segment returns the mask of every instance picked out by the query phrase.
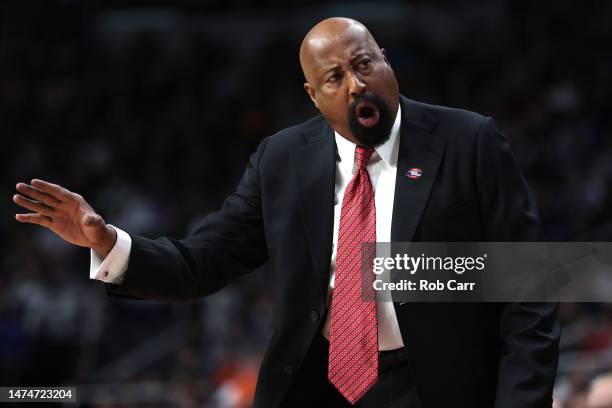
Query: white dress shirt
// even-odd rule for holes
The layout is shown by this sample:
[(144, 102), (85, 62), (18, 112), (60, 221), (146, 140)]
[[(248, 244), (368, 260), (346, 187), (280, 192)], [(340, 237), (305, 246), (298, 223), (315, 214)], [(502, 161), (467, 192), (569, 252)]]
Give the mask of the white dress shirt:
[(124, 231), (111, 225), (117, 232), (117, 239), (115, 244), (110, 253), (103, 260), (92, 248), (91, 252), (90, 275), (90, 279), (94, 279), (109, 283), (119, 284), (123, 281), (128, 264), (132, 241), (129, 235)]
[[(376, 242), (390, 242), (395, 185), (399, 147), (399, 135), (401, 116), (401, 108), (399, 108), (388, 140), (383, 144), (375, 149), (366, 168), (370, 177), (375, 196), (376, 220)], [(336, 257), (341, 208), (345, 190), (356, 171), (356, 164), (354, 160), (356, 145), (335, 132), (335, 139), (339, 157), (336, 164), (335, 196), (334, 203), (334, 230), (328, 296), (328, 306), (331, 299), (331, 293), (333, 292), (336, 267)], [(391, 350), (403, 347), (403, 342), (393, 304), (390, 300), (384, 301), (380, 300), (382, 292), (377, 292), (378, 337), (379, 351)], [(329, 318), (332, 313), (328, 313), (322, 334), (329, 339)], [(380, 252), (383, 248), (378, 247), (376, 256), (390, 256)], [(385, 277), (381, 275), (379, 279)]]
[[(390, 242), (395, 183), (399, 146), (399, 136), (401, 109), (399, 108), (388, 140), (382, 145), (376, 148), (367, 167), (375, 195), (376, 217), (376, 232), (377, 242)], [(356, 145), (335, 132), (335, 138), (339, 157), (336, 163), (335, 198), (334, 203), (334, 230), (332, 255), (330, 265), (329, 295), (333, 291), (336, 266), (336, 252), (341, 208), (344, 192), (355, 172), (354, 154)], [(106, 258), (103, 259), (91, 249), (90, 278), (105, 282), (118, 284), (123, 281), (128, 266), (129, 256), (131, 248), (131, 238), (127, 233), (118, 228), (113, 226), (117, 232), (117, 240), (113, 248)], [(378, 301), (377, 308), (379, 331), (379, 350), (390, 350), (403, 347), (403, 343), (397, 320), (393, 303), (389, 301)], [(329, 328), (329, 314), (324, 326), (323, 333), (328, 338)], [(381, 253), (377, 250), (377, 256), (387, 256)]]

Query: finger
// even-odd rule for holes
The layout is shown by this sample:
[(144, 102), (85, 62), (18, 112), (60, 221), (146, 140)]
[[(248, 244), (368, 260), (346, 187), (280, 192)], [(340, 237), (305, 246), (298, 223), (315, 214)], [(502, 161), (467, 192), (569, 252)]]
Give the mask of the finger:
[(49, 227), (52, 225), (52, 221), (49, 217), (39, 214), (16, 214), (16, 220), (23, 223), (30, 223), (40, 225), (45, 227)]
[(29, 199), (18, 194), (13, 195), (13, 201), (20, 206), (35, 212), (51, 217), (54, 213), (54, 209), (39, 202)]
[(33, 187), (63, 202), (70, 201), (75, 199), (75, 194), (64, 188), (56, 184), (49, 183), (45, 181), (38, 179), (32, 179), (31, 183)]
[(57, 207), (62, 203), (58, 199), (41, 191), (36, 189), (28, 184), (22, 183), (18, 183), (16, 186), (17, 191), (38, 201), (50, 207)]

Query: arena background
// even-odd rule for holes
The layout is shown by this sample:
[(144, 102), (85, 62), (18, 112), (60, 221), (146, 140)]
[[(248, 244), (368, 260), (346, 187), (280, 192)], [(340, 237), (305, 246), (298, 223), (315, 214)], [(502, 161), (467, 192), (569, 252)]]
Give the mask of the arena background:
[[(305, 93), (298, 57), (299, 43), (310, 26), (324, 17), (340, 15), (356, 18), (366, 24), (389, 54), (403, 94), (414, 99), (473, 110), (495, 117), (512, 141), (514, 151), (534, 193), (550, 240), (590, 239), (612, 241), (612, 179), (612, 2), (440, 1), (330, 3), (323, 1), (146, 1), (4, 0), (0, 6), (0, 133), (2, 140), (0, 220), (0, 385), (77, 385), (83, 407), (139, 406), (146, 407), (248, 407), (252, 398), (259, 360), (270, 335), (273, 289), (265, 271), (258, 271), (209, 298), (184, 305), (108, 299), (102, 284), (88, 280), (89, 252), (70, 246), (39, 227), (15, 223), (13, 215), (20, 210), (11, 201), (15, 183), (40, 176), (84, 195), (109, 223), (146, 236), (185, 235), (201, 216), (218, 208), (239, 179), (250, 154), (262, 138), (317, 113)], [(578, 407), (591, 378), (612, 368), (612, 307), (608, 304), (562, 304), (562, 351), (555, 393), (559, 406)]]

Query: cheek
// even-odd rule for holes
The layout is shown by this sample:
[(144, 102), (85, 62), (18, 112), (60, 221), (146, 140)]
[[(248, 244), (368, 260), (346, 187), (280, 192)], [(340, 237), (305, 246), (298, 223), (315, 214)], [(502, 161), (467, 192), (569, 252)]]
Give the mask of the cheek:
[(391, 68), (387, 67), (384, 79), (385, 77), (385, 82), (388, 89), (393, 93), (397, 93), (398, 91), (398, 85), (396, 77), (394, 72)]
[(396, 89), (396, 82), (394, 74), (392, 70), (386, 66), (380, 68), (376, 75), (373, 75), (372, 81), (372, 85), (382, 92), (388, 92)]
[(344, 96), (336, 94), (332, 96), (327, 96), (318, 100), (319, 104), (319, 108), (323, 115), (331, 121), (335, 121), (336, 123), (347, 122), (348, 113), (348, 102)]
[(391, 69), (388, 68), (382, 72), (377, 76), (376, 80), (372, 82), (372, 91), (382, 98), (389, 106), (394, 106), (397, 100), (398, 96), (398, 85), (393, 72)]

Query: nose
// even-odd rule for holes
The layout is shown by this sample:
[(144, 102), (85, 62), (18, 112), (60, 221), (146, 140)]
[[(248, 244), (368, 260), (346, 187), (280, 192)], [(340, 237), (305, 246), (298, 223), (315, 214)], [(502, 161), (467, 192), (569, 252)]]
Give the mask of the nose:
[(351, 97), (354, 98), (359, 95), (363, 93), (366, 88), (365, 84), (357, 74), (353, 72), (348, 72), (349, 80), (349, 92)]

